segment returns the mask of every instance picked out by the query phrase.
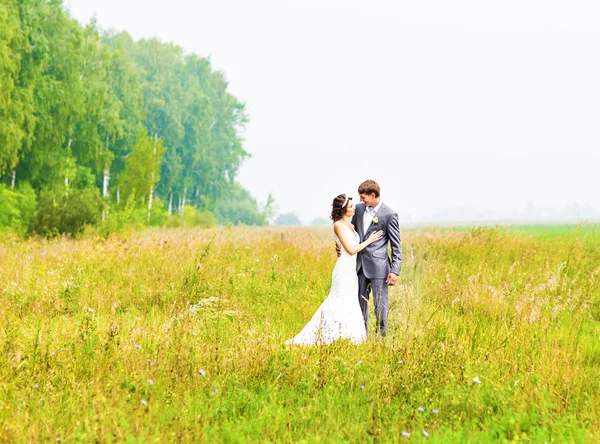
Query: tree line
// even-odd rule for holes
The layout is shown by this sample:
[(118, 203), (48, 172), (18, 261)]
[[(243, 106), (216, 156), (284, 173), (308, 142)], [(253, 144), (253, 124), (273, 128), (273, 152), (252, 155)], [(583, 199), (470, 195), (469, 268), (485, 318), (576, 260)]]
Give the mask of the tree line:
[(228, 92), (224, 74), (213, 69), (209, 59), (186, 53), (177, 45), (150, 39), (135, 40), (125, 32), (113, 33), (101, 32), (94, 21), (84, 27), (70, 16), (59, 0), (3, 0), (0, 6), (0, 213), (0, 226), (22, 232), (35, 232), (46, 234), (81, 231), (86, 224), (113, 228), (130, 220), (151, 224), (178, 224), (174, 217), (193, 223), (227, 223), (265, 224), (273, 203), (271, 199), (262, 207), (235, 179), (243, 160), (249, 155), (244, 149), (240, 133), (248, 119), (244, 105)]

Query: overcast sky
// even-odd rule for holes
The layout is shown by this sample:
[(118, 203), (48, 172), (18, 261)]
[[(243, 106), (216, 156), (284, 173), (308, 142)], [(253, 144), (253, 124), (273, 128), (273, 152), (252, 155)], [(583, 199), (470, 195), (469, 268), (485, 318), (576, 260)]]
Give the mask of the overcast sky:
[(296, 212), (304, 221), (329, 215), (332, 198), (343, 192), (357, 196), (356, 186), (368, 177), (381, 183), (383, 200), (406, 218), (427, 219), (444, 207), (469, 205), (506, 214), (529, 204), (563, 207), (573, 201), (600, 209), (600, 8), (598, 0), (426, 0), (414, 1), (374, 0), (366, 1), (344, 0), (65, 0), (73, 16), (85, 24), (94, 14), (103, 29), (127, 30), (134, 38), (154, 37), (180, 45), (187, 51), (210, 57), (214, 67), (226, 74), (232, 94), (245, 103), (251, 118), (244, 134), (246, 150), (253, 155), (242, 167), (238, 180), (261, 201), (272, 191), (280, 212)]

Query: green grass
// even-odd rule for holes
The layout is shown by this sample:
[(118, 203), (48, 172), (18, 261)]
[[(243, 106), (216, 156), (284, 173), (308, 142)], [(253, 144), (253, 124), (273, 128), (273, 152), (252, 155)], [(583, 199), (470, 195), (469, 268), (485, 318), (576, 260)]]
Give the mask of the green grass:
[(574, 224), (567, 223), (563, 224), (550, 224), (546, 225), (542, 224), (522, 225), (510, 225), (509, 228), (510, 232), (529, 234), (538, 237), (548, 239), (558, 237), (563, 237), (592, 238), (595, 240), (600, 240), (600, 224), (596, 223), (588, 223)]
[(152, 231), (107, 239), (4, 241), (0, 248), (0, 441), (21, 442), (63, 441), (143, 442), (399, 442), (410, 431), (412, 440), (438, 442), (594, 442), (600, 439), (600, 240), (585, 230), (548, 230), (544, 236), (519, 228), (483, 228), (460, 231), (420, 230), (403, 232), (404, 263), (399, 285), (391, 291), (389, 336), (383, 341), (372, 334), (368, 342), (358, 346), (343, 342), (316, 348), (284, 347), (283, 342), (297, 333), (328, 293), (335, 254), (330, 229), (236, 229)]

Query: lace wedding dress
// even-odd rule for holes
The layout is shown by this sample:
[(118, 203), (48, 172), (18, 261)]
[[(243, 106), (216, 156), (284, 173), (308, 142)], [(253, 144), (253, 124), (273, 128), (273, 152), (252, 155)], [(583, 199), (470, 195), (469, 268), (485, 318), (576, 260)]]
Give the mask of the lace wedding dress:
[[(344, 249), (338, 237), (334, 232), (334, 239), (341, 249), (341, 255), (338, 259), (333, 270), (331, 290), (328, 296), (323, 302), (306, 326), (293, 338), (287, 341), (286, 344), (310, 345), (321, 344), (328, 344), (337, 339), (349, 339), (355, 343), (363, 342), (367, 338), (363, 318), (358, 299), (358, 280), (356, 270), (356, 255), (351, 255)], [(351, 231), (352, 241), (355, 245), (359, 245), (359, 236), (354, 230), (344, 227), (342, 228)]]

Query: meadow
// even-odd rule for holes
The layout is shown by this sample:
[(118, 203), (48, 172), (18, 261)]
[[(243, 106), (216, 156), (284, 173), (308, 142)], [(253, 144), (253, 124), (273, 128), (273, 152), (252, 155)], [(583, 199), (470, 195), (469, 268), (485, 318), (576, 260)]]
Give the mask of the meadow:
[(368, 342), (357, 346), (341, 340), (329, 346), (307, 348), (283, 346), (306, 323), (327, 294), (336, 257), (330, 228), (234, 228), (151, 230), (102, 238), (89, 234), (80, 240), (0, 238), (0, 442), (380, 442), (550, 442), (600, 442), (600, 240), (594, 229), (570, 229), (538, 235), (536, 230), (500, 228), (402, 230), (404, 258), (399, 284), (390, 291), (390, 329), (385, 341), (371, 333)]

